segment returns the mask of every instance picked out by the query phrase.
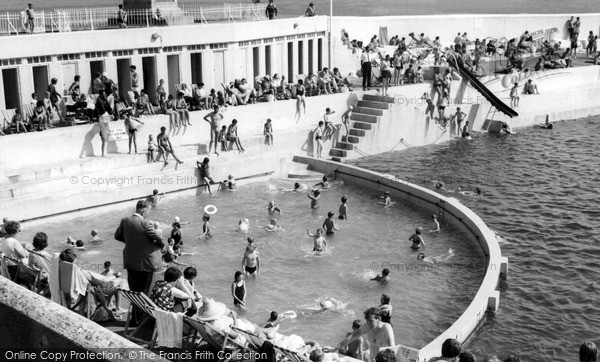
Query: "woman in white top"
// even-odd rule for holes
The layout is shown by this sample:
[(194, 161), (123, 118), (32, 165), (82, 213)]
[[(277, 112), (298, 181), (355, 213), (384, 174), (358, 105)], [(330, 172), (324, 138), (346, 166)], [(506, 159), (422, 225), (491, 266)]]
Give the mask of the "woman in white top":
[[(4, 225), (4, 230), (6, 234), (0, 246), (0, 252), (8, 257), (19, 260), (22, 260), (28, 257), (29, 254), (21, 244), (15, 237), (18, 232), (20, 232), (20, 223), (15, 221), (9, 221)], [(9, 273), (11, 277), (15, 276), (18, 266), (14, 262), (10, 260), (6, 260), (8, 268)]]

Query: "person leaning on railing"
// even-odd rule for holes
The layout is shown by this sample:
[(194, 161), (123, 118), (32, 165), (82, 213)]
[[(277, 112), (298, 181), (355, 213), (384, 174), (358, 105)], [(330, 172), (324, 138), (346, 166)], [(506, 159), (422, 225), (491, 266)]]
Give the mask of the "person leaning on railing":
[(272, 0), (269, 0), (269, 3), (266, 8), (265, 13), (268, 19), (272, 20), (277, 19), (278, 12), (276, 7)]

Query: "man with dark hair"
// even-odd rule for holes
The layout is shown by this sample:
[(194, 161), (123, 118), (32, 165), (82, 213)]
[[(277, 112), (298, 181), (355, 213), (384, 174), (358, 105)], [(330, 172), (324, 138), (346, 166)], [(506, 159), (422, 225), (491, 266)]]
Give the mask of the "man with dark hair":
[(441, 352), (441, 357), (435, 361), (456, 361), (456, 358), (460, 356), (461, 350), (461, 345), (458, 340), (449, 338), (444, 341), (442, 345)]
[(119, 4), (118, 8), (117, 21), (118, 24), (120, 28), (127, 28), (127, 13), (124, 9), (124, 8), (123, 4)]
[(58, 102), (63, 98), (60, 94), (56, 89), (56, 87), (58, 80), (57, 78), (52, 78), (51, 80), (51, 84), (49, 85), (48, 86), (47, 90), (50, 94), (50, 99), (51, 105), (56, 111), (62, 123), (64, 121), (61, 110), (58, 107)]
[(30, 33), (34, 32), (35, 23), (34, 21), (35, 17), (33, 8), (31, 3), (29, 3), (25, 11), (27, 18), (27, 20), (26, 27)]
[(378, 352), (375, 358), (375, 362), (395, 362), (397, 361), (396, 356), (393, 350), (387, 349)]
[(266, 15), (268, 19), (273, 20), (273, 19), (277, 19), (277, 16), (278, 12), (276, 7), (272, 0), (269, 0), (269, 3), (266, 8), (265, 15)]
[(367, 334), (367, 337), (370, 344), (370, 356), (376, 356), (380, 348), (391, 347), (395, 345), (395, 339), (393, 330), (390, 324), (381, 321), (381, 313), (378, 308), (369, 308), (364, 313), (366, 323), (352, 333), (339, 343), (334, 349), (337, 350), (347, 345), (357, 339), (364, 334)]
[[(152, 223), (144, 219), (144, 215), (148, 212), (150, 206), (144, 199), (137, 202), (135, 213), (131, 216), (122, 219), (115, 233), (115, 239), (124, 243), (123, 256), (124, 268), (127, 270), (129, 287), (131, 291), (149, 293), (154, 273), (158, 272), (162, 270), (162, 255), (161, 251), (164, 246), (164, 242), (162, 237), (154, 227)], [(134, 320), (139, 322), (138, 318), (139, 314), (137, 312)]]
[(305, 12), (305, 15), (308, 17), (314, 17), (315, 15), (314, 3), (311, 2)]
[(583, 343), (580, 347), (579, 354), (579, 358), (580, 362), (595, 362), (597, 361), (598, 351), (597, 347), (593, 342), (589, 341)]

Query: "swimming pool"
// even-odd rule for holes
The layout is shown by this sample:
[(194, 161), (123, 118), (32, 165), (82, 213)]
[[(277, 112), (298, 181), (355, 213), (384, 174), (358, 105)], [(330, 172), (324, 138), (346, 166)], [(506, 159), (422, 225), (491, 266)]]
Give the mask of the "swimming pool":
[[(406, 205), (397, 204), (388, 209), (378, 205), (379, 195), (375, 191), (334, 182), (332, 188), (322, 192), (319, 210), (311, 210), (307, 192), (289, 193), (278, 191), (281, 187), (292, 187), (293, 180), (272, 180), (243, 186), (236, 192), (223, 191), (195, 196), (170, 195), (146, 217), (161, 223), (166, 237), (170, 232), (170, 225), (176, 215), (192, 224), (183, 226), (184, 252), (196, 252), (194, 256), (184, 256), (179, 260), (198, 268), (197, 287), (202, 295), (224, 302), (232, 309), (231, 285), (235, 271), (240, 270), (247, 236), (254, 235), (261, 257), (261, 276), (247, 278), (247, 318), (258, 323), (266, 321), (271, 311), (295, 310), (299, 317), (282, 322), (281, 332), (287, 334), (295, 333), (307, 339), (314, 339), (325, 345), (334, 345), (350, 331), (353, 319), (362, 319), (362, 312), (369, 307), (378, 305), (381, 294), (388, 294), (394, 307), (393, 325), (397, 343), (417, 347), (423, 346), (451, 325), (468, 305), (478, 288), (485, 271), (484, 256), (474, 240), (470, 240), (468, 235), (443, 223), (439, 234), (424, 233), (426, 255), (438, 259), (437, 264), (418, 262), (408, 240), (418, 225), (429, 231), (433, 226), (430, 213)], [(79, 251), (78, 259), (81, 267), (101, 271), (104, 260), (110, 260), (117, 269), (121, 269), (123, 245), (112, 238), (121, 218), (133, 212), (135, 201), (109, 212), (89, 213), (85, 216), (67, 217), (23, 226), (20, 241), (30, 241), (37, 231), (44, 231), (49, 235), (51, 251), (64, 249), (67, 234), (86, 241), (92, 228), (98, 229), (103, 241), (86, 244), (86, 251)], [(330, 250), (322, 256), (311, 255), (312, 239), (306, 233), (307, 228), (314, 233), (322, 224), (328, 211), (337, 212), (342, 195), (348, 197), (349, 221), (337, 223), (341, 230), (327, 239)], [(220, 211), (210, 218), (213, 239), (198, 239), (202, 228), (202, 211), (207, 204), (214, 204)], [(273, 199), (282, 210), (282, 215), (275, 215), (284, 230), (270, 233), (263, 229), (271, 220), (265, 206)], [(329, 296), (340, 302), (334, 310), (318, 312), (318, 300)], [(390, 269), (391, 280), (386, 286), (370, 281), (384, 266)], [(251, 226), (247, 235), (237, 231), (238, 221), (248, 217)], [(306, 182), (309, 187), (316, 181)]]

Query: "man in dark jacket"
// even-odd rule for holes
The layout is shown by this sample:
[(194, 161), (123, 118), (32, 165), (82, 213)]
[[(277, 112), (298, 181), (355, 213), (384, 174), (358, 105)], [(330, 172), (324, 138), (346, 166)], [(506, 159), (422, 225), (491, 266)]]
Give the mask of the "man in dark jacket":
[(136, 206), (136, 212), (131, 216), (122, 219), (115, 233), (115, 239), (125, 243), (125, 247), (123, 251), (123, 259), (124, 267), (128, 273), (128, 282), (131, 291), (143, 292), (148, 294), (151, 288), (152, 277), (154, 273), (162, 270), (162, 255), (161, 251), (164, 246), (164, 242), (162, 237), (153, 226), (151, 222), (146, 221), (143, 217), (146, 212), (150, 209), (150, 205), (144, 200), (139, 200)]

